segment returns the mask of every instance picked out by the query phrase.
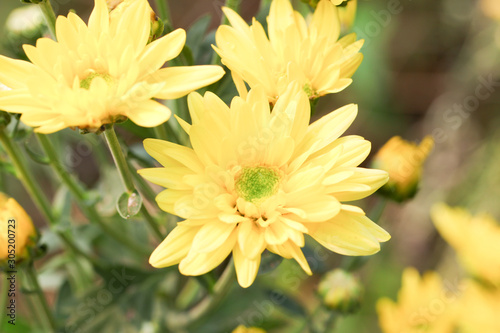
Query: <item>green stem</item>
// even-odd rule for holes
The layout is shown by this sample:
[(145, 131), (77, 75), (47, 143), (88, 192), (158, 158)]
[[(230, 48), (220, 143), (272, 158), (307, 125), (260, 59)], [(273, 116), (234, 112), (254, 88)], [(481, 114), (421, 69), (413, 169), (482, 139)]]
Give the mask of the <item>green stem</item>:
[(159, 139), (167, 141), (169, 141), (167, 131), (164, 124), (160, 124), (160, 125), (155, 127), (154, 130), (155, 136)]
[(32, 175), (27, 168), (22, 158), (20, 153), (5, 130), (4, 128), (0, 128), (0, 141), (10, 158), (16, 169), (16, 175), (23, 184), (28, 192), (39, 208), (44, 216), (50, 224), (56, 223), (52, 212), (50, 204), (40, 189), (37, 182), (36, 183)]
[[(56, 226), (56, 219), (52, 211), (51, 206), (40, 187), (33, 177), (32, 173), (28, 170), (24, 161), (17, 147), (13, 143), (11, 139), (5, 131), (5, 128), (0, 128), (0, 141), (10, 158), (16, 169), (16, 174), (30, 195), (30, 196), (42, 213), (45, 218), (52, 227)], [(70, 235), (63, 231), (55, 228), (57, 233), (65, 245), (73, 251), (91, 262), (95, 264), (96, 260), (78, 247), (73, 241)]]
[(169, 328), (175, 331), (176, 329), (190, 325), (196, 325), (196, 323), (200, 322), (207, 313), (218, 305), (228, 293), (235, 279), (235, 269), (233, 263), (232, 257), (221, 276), (215, 285), (212, 294), (207, 294), (203, 300), (194, 307), (188, 311), (183, 313), (173, 312), (167, 313), (167, 321)]
[(43, 310), (43, 311), (52, 331), (55, 332), (57, 331), (57, 325), (46, 299), (44, 294), (39, 284), (37, 276), (32, 263), (30, 263), (24, 270), (31, 285), (31, 287), (37, 296)]
[(37, 137), (44, 151), (50, 162), (50, 164), (61, 180), (68, 188), (85, 214), (91, 222), (95, 222), (107, 233), (119, 242), (130, 248), (141, 255), (150, 253), (149, 250), (120, 232), (116, 230), (104, 221), (98, 213), (93, 204), (88, 202), (87, 193), (79, 184), (67, 171), (61, 164), (52, 144), (46, 135), (36, 133)]
[[(127, 192), (130, 193), (134, 192), (136, 189), (133, 180), (132, 174), (129, 167), (122, 150), (112, 123), (108, 125), (106, 125), (104, 133), (114, 161), (119, 171), (120, 176), (125, 187)], [(153, 232), (159, 240), (163, 240), (164, 236), (159, 229), (157, 224), (149, 213), (144, 205), (142, 205), (140, 210), (144, 217), (147, 223)]]
[(50, 0), (46, 0), (39, 3), (41, 9), (46, 21), (48, 27), (51, 34), (55, 39), (56, 36), (56, 31), (55, 27), (56, 23), (56, 16), (52, 7)]
[(125, 188), (127, 192), (132, 193), (135, 189), (131, 173), (129, 169), (115, 131), (114, 130), (113, 124), (107, 124), (105, 128), (104, 134), (116, 166), (119, 172), (120, 177)]
[(369, 214), (370, 219), (379, 225), (379, 221), (386, 207), (388, 200), (384, 197), (379, 197), (377, 202)]

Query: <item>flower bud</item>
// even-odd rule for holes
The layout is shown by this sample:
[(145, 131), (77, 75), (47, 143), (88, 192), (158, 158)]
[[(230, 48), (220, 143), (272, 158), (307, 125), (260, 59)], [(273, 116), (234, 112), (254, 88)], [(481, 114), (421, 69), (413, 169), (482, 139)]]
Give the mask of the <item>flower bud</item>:
[(23, 44), (35, 45), (36, 41), (48, 33), (48, 28), (45, 22), (40, 6), (33, 4), (14, 9), (9, 15), (6, 21), (4, 38), (2, 38), (3, 47), (15, 57), (15, 58), (28, 60), (22, 47)]
[(252, 327), (248, 328), (243, 325), (241, 325), (239, 326), (231, 332), (234, 333), (266, 333), (266, 331), (260, 328)]
[(29, 216), (22, 207), (18, 204), (16, 200), (8, 197), (0, 192), (0, 262), (2, 265), (6, 263), (10, 266), (17, 262), (29, 257), (29, 247), (34, 246), (37, 233)]
[(395, 201), (402, 202), (413, 197), (417, 192), (421, 177), (423, 164), (433, 147), (434, 142), (431, 136), (426, 136), (419, 145), (403, 140), (400, 136), (395, 136), (388, 141), (377, 153), (372, 163), (372, 167), (384, 170), (389, 173), (389, 181), (378, 191), (382, 194)]
[(336, 269), (329, 272), (322, 278), (318, 288), (318, 292), (322, 299), (325, 306), (344, 314), (357, 312), (356, 311), (360, 308), (363, 294), (363, 289), (358, 279), (351, 274), (341, 269)]

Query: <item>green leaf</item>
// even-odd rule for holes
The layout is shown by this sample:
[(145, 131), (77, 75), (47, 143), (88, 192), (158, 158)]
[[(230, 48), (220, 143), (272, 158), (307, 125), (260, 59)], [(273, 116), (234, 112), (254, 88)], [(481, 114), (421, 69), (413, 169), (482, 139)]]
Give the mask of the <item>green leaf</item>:
[(117, 205), (117, 209), (121, 217), (128, 219), (133, 216), (137, 214), (140, 210), (142, 205), (142, 198), (138, 192), (135, 190), (132, 192), (125, 192), (118, 198)]

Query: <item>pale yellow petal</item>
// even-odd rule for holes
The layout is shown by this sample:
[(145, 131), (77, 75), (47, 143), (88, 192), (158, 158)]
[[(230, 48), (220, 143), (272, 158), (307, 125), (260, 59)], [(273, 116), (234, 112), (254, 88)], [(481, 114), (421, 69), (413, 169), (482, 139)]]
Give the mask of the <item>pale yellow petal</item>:
[(198, 232), (193, 241), (191, 251), (200, 253), (211, 252), (215, 250), (219, 247), (225, 242), (236, 226), (236, 224), (222, 223), (217, 220), (215, 220), (212, 222), (204, 224)]
[(238, 225), (238, 243), (241, 250), (245, 257), (252, 259), (260, 255), (265, 248), (266, 244), (264, 238), (264, 229), (259, 226), (253, 221), (246, 221)]
[(193, 240), (199, 228), (195, 227), (182, 226), (178, 226), (173, 229), (165, 239), (153, 252), (150, 257), (149, 262), (152, 266), (159, 268), (174, 265), (178, 263), (187, 255)]
[(165, 62), (178, 56), (182, 50), (184, 46), (186, 38), (186, 32), (182, 29), (176, 29), (176, 30), (148, 44), (139, 58), (139, 65), (141, 68), (141, 75), (146, 75), (152, 73), (160, 68)]
[(219, 80), (225, 73), (222, 67), (213, 65), (201, 65), (199, 66), (184, 66), (164, 68), (159, 70), (147, 78), (148, 82), (153, 83), (163, 82), (165, 83), (162, 90), (153, 97), (163, 99), (174, 99), (182, 97), (195, 90), (213, 83)]
[[(373, 193), (387, 182), (389, 178), (388, 173), (382, 170), (359, 168), (350, 169), (355, 173), (348, 178), (338, 183), (327, 186), (327, 192), (332, 194), (340, 201), (352, 201), (361, 199)], [(336, 173), (334, 168), (332, 174)], [(345, 171), (345, 168), (340, 170)]]
[(153, 168), (141, 169), (137, 171), (140, 175), (152, 183), (157, 184), (163, 187), (172, 189), (181, 190), (188, 190), (193, 188), (182, 181), (183, 176), (193, 171), (185, 167), (167, 167), (165, 168)]
[(109, 27), (109, 12), (107, 7), (106, 0), (94, 0), (95, 6), (89, 18), (88, 25), (89, 29), (94, 35), (99, 36), (99, 34), (104, 34), (108, 33)]
[(233, 255), (234, 261), (237, 277), (238, 282), (241, 287), (246, 288), (250, 286), (254, 281), (257, 275), (259, 269), (261, 258), (260, 254), (252, 260), (248, 258), (241, 252), (240, 247), (236, 245), (233, 250)]
[(153, 100), (146, 100), (141, 103), (137, 108), (133, 108), (129, 109), (126, 114), (128, 118), (138, 125), (144, 127), (154, 127), (162, 124), (170, 118), (171, 112), (166, 106), (160, 103)]
[(226, 241), (222, 243), (222, 245), (214, 251), (205, 253), (191, 252), (180, 262), (179, 267), (181, 274), (191, 276), (202, 275), (212, 270), (222, 263), (232, 251), (236, 242), (236, 233), (234, 230)]
[(24, 88), (26, 85), (26, 80), (30, 75), (39, 71), (39, 69), (29, 62), (21, 60), (13, 59), (0, 55), (0, 82), (1, 82), (8, 87), (13, 89)]
[(324, 0), (319, 2), (317, 7), (313, 15), (311, 23), (309, 27), (309, 34), (313, 40), (317, 39), (320, 36), (327, 36), (332, 40), (337, 40), (339, 36), (340, 32), (340, 22), (337, 8), (329, 1)]
[(184, 146), (175, 144), (170, 142), (157, 139), (146, 139), (143, 143), (146, 151), (154, 158), (164, 166), (171, 166), (172, 161), (176, 161), (182, 165), (187, 167), (195, 172), (200, 173), (204, 170), (198, 158), (192, 149)]

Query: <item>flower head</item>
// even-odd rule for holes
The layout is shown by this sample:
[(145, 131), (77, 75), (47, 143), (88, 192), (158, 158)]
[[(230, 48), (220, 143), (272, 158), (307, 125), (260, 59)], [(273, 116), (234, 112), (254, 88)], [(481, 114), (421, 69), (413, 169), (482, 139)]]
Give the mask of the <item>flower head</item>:
[[(35, 243), (36, 232), (31, 219), (24, 209), (19, 205), (15, 199), (8, 197), (4, 194), (0, 192), (0, 262), (5, 263), (8, 259), (17, 261), (26, 257), (27, 253), (27, 248)], [(10, 258), (8, 250), (8, 244), (13, 244), (9, 241), (12, 235), (15, 235), (15, 258)]]
[(421, 177), (423, 165), (434, 144), (432, 137), (430, 136), (425, 137), (419, 145), (404, 140), (398, 136), (393, 137), (379, 150), (374, 158), (373, 167), (385, 170), (389, 173), (389, 181), (381, 188), (381, 192), (391, 198), (397, 201), (403, 201), (412, 197), (416, 194)]
[(439, 232), (442, 236), (455, 250), (461, 262), (468, 272), (474, 276), (500, 287), (500, 225), (490, 216), (485, 214), (483, 215), (472, 216), (465, 210), (461, 208), (453, 208), (449, 207), (444, 204), (438, 204), (433, 207), (431, 214), (434, 223)]
[(181, 51), (185, 42), (185, 31), (179, 29), (148, 44), (151, 29), (150, 8), (146, 0), (124, 1), (109, 14), (105, 0), (95, 0), (95, 6), (87, 25), (74, 13), (57, 17), (56, 28), (57, 41), (46, 38), (39, 39), (35, 46), (25, 45), (24, 49), (31, 62), (15, 60), (0, 55), (0, 81), (12, 89), (0, 94), (0, 109), (21, 114), (21, 121), (43, 133), (51, 133), (67, 127), (94, 129), (126, 116), (140, 126), (149, 127), (158, 125), (169, 119), (171, 112), (167, 107), (151, 98), (175, 99), (203, 86), (214, 82), (222, 77), (224, 71), (218, 66), (171, 67), (160, 69), (165, 62), (176, 57)]
[[(398, 303), (384, 297), (377, 302), (377, 310), (379, 317), (379, 321), (381, 328), (384, 333), (454, 333), (454, 321), (456, 310), (450, 303), (450, 298), (443, 287), (441, 278), (436, 272), (429, 272), (420, 277), (418, 271), (413, 268), (408, 268), (404, 270), (402, 278), (402, 286), (398, 294)], [(440, 304), (438, 310), (435, 310), (436, 304)]]
[(362, 54), (358, 52), (363, 43), (362, 39), (357, 41), (355, 34), (348, 35), (339, 40), (340, 26), (337, 7), (327, 0), (320, 1), (309, 26), (301, 15), (293, 10), (289, 0), (274, 0), (271, 5), (268, 21), (268, 39), (261, 24), (254, 19), (251, 26), (247, 25), (239, 15), (229, 8), (222, 8), (232, 26), (222, 25), (216, 32), (217, 47), (213, 47), (221, 57), (223, 63), (231, 70), (241, 96), (245, 95), (244, 79), (251, 87), (262, 85), (270, 102), (274, 103), (277, 97), (283, 94), (291, 82), (297, 81), (311, 99), (327, 94), (341, 91), (352, 82), (350, 78), (362, 61)]
[(187, 97), (193, 125), (179, 120), (190, 138), (192, 149), (161, 140), (147, 139), (144, 143), (146, 151), (164, 167), (139, 170), (140, 174), (152, 182), (168, 188), (157, 196), (156, 201), (161, 209), (184, 218), (151, 255), (150, 262), (154, 267), (164, 267), (179, 264), (180, 272), (185, 275), (201, 275), (215, 268), (232, 252), (240, 285), (244, 287), (251, 285), (257, 274), (262, 252), (266, 249), (285, 258), (294, 258), (308, 274), (312, 273), (301, 249), (304, 245), (304, 234), (308, 234), (330, 250), (347, 255), (370, 255), (380, 250), (379, 242), (388, 240), (390, 236), (384, 230), (368, 219), (360, 208), (342, 203), (366, 197), (387, 181), (387, 174), (383, 171), (356, 167), (366, 158), (371, 144), (357, 136), (338, 137), (349, 127), (357, 113), (356, 105), (348, 105), (322, 118), (309, 126), (309, 102), (304, 92), (296, 85), (279, 99), (271, 112), (267, 97), (262, 89), (252, 89), (246, 99), (235, 97), (229, 108), (213, 93), (206, 93), (204, 97), (194, 92)]

